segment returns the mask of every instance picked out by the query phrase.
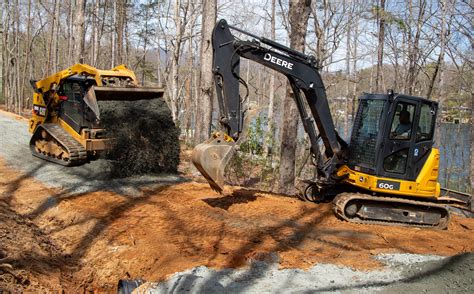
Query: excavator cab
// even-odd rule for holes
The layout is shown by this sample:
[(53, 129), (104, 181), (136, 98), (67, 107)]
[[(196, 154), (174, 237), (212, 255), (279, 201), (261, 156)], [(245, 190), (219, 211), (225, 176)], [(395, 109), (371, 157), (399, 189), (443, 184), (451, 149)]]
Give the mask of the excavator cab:
[(356, 171), (382, 177), (412, 181), (416, 180), (432, 150), (435, 124), (438, 106), (437, 102), (432, 101), (417, 97), (411, 96), (394, 94), (392, 90), (387, 94), (365, 94), (360, 97), (358, 110), (355, 117), (349, 146), (348, 167)]

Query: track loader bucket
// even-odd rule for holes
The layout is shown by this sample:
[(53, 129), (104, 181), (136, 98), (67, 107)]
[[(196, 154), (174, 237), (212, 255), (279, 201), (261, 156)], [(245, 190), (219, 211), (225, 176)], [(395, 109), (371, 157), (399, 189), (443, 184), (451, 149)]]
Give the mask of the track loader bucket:
[(91, 86), (88, 91), (84, 98), (85, 103), (90, 107), (99, 120), (100, 118), (100, 111), (98, 101), (128, 101), (147, 100), (159, 98), (163, 98), (164, 91), (162, 88), (144, 87), (107, 87)]
[(209, 183), (212, 189), (220, 193), (222, 193), (224, 185), (224, 175), (225, 169), (235, 151), (236, 142), (233, 141), (230, 137), (225, 134), (219, 133), (215, 133), (210, 139), (196, 146), (193, 150), (192, 157), (192, 161), (195, 166), (206, 179)]

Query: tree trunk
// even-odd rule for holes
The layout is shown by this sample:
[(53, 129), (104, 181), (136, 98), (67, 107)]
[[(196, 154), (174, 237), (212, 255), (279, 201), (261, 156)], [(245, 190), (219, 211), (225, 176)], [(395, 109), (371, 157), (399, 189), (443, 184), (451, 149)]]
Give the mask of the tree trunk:
[(123, 1), (117, 1), (116, 8), (117, 9), (116, 14), (116, 20), (117, 20), (116, 24), (117, 42), (116, 46), (117, 48), (117, 52), (116, 61), (117, 65), (122, 64), (124, 59), (124, 52), (123, 48), (124, 40), (124, 28), (126, 13), (125, 14), (126, 6), (126, 1), (122, 0)]
[(84, 61), (85, 33), (84, 27), (85, 9), (85, 0), (76, 0), (76, 13), (74, 21), (74, 26), (73, 45), (74, 49), (73, 62), (78, 63), (83, 63)]
[[(351, 50), (351, 36), (352, 14), (352, 8), (349, 7), (347, 13), (347, 17), (346, 40), (346, 86), (345, 97), (345, 101), (344, 124), (344, 132), (345, 138), (347, 138), (350, 130), (349, 122), (350, 102), (349, 104), (350, 90), (350, 84), (351, 70), (350, 66)], [(350, 4), (347, 2), (345, 2), (347, 8)]]
[(353, 29), (354, 27), (353, 38), (353, 48), (352, 57), (353, 55), (352, 76), (353, 86), (351, 98), (352, 100), (351, 115), (352, 121), (352, 125), (354, 122), (356, 108), (357, 94), (358, 79), (357, 62), (357, 57), (358, 59), (357, 53), (359, 37), (359, 18), (357, 14), (355, 15)]
[(427, 97), (430, 100), (437, 80), (439, 81), (438, 77), (440, 72), (443, 70), (444, 64), (444, 57), (446, 44), (446, 40), (449, 33), (449, 29), (447, 29), (446, 24), (448, 11), (450, 8), (446, 5), (450, 4), (445, 1), (440, 1), (442, 12), (440, 40), (440, 51), (431, 80), (428, 88)]
[(113, 3), (113, 8), (112, 19), (114, 30), (112, 30), (111, 43), (111, 66), (112, 68), (116, 66), (116, 47), (117, 47), (116, 43), (117, 43), (116, 39), (117, 31), (116, 27), (117, 21), (117, 3), (115, 0)]
[(16, 72), (14, 80), (15, 94), (13, 97), (15, 97), (17, 101), (16, 105), (17, 107), (17, 113), (21, 115), (23, 98), (20, 92), (20, 72), (21, 74), (20, 67), (21, 60), (20, 47), (21, 47), (20, 42), (20, 23), (19, 0), (15, 0), (15, 17), (16, 21), (15, 38), (16, 49), (15, 66), (15, 72)]
[(0, 5), (0, 79), (1, 83), (0, 94), (0, 99), (4, 100), (4, 81), (5, 83), (4, 74), (4, 54), (5, 50), (4, 35), (4, 13), (6, 5), (7, 5), (5, 0), (5, 3), (1, 4)]
[(195, 144), (200, 143), (210, 137), (210, 132), (212, 116), (214, 91), (214, 85), (212, 69), (212, 44), (211, 42), (212, 32), (216, 22), (217, 12), (217, 5), (216, 0), (203, 0), (202, 9), (201, 53), (200, 56), (201, 63), (200, 72), (200, 94), (197, 98), (196, 121), (196, 127), (194, 139)]
[(377, 11), (377, 17), (379, 24), (378, 43), (377, 65), (376, 69), (375, 88), (377, 92), (382, 92), (382, 87), (381, 87), (383, 71), (384, 44), (385, 38), (385, 0), (380, 0), (380, 5)]
[(178, 125), (178, 108), (179, 82), (179, 62), (183, 31), (182, 28), (182, 20), (180, 14), (180, 0), (175, 0), (174, 15), (174, 20), (176, 28), (175, 42), (174, 42), (172, 58), (171, 69), (171, 75), (172, 77), (171, 82), (172, 92), (171, 90), (172, 96), (170, 100), (171, 104), (171, 109), (173, 121)]
[[(275, 85), (275, 73), (272, 71), (270, 71), (269, 94), (269, 100), (267, 121), (267, 134), (264, 143), (263, 149), (264, 157), (267, 157), (270, 151), (270, 149), (274, 144), (274, 130), (275, 126), (274, 117), (274, 107)], [(275, 27), (276, 11), (276, 0), (272, 0), (271, 25), (271, 39), (275, 42), (276, 35), (275, 31), (276, 31)]]
[(413, 95), (415, 90), (415, 85), (417, 81), (417, 78), (419, 70), (418, 60), (420, 56), (419, 44), (422, 32), (423, 20), (425, 12), (426, 2), (425, 0), (419, 0), (416, 32), (413, 41), (408, 43), (411, 44), (408, 57), (409, 59), (409, 66), (407, 76), (408, 80), (407, 85), (407, 91), (409, 95)]
[[(292, 91), (290, 85), (287, 85), (286, 96), (283, 102), (283, 111), (285, 114), (282, 128), (281, 149), (281, 157), (279, 173), (279, 181), (278, 192), (286, 194), (290, 194), (294, 193), (295, 169), (295, 159), (297, 143), (297, 130), (299, 115), (296, 105), (292, 96)], [(309, 16), (311, 11), (311, 0), (295, 0), (290, 2), (289, 9), (290, 34), (290, 47), (299, 51), (304, 51), (305, 45), (305, 40)]]
[(52, 43), (52, 50), (51, 54), (52, 58), (52, 64), (51, 68), (52, 72), (50, 73), (54, 73), (58, 71), (58, 66), (59, 60), (58, 53), (59, 55), (59, 50), (58, 46), (59, 42), (60, 18), (60, 5), (61, 1), (57, 0), (55, 2), (54, 9), (53, 28), (52, 33), (53, 31), (51, 38), (53, 38)]
[(471, 92), (471, 111), (470, 132), (470, 143), (471, 141), (470, 150), (470, 180), (471, 186), (470, 184), (471, 189), (470, 193), (473, 194), (474, 190), (474, 139), (474, 93)]
[[(32, 47), (31, 40), (31, 25), (32, 21), (31, 12), (31, 0), (28, 0), (28, 12), (27, 17), (28, 15), (27, 26), (26, 42), (25, 47), (25, 59), (22, 71), (23, 75), (22, 82), (22, 90), (21, 88), (22, 97), (27, 97), (29, 94), (29, 92), (25, 93), (26, 88), (25, 86), (27, 82), (28, 78), (30, 78), (30, 77), (28, 73), (29, 65), (29, 61)], [(1, 71), (0, 74), (1, 76)]]
[(9, 61), (8, 63), (9, 55), (8, 51), (9, 43), (9, 35), (10, 9), (8, 0), (3, 2), (2, 13), (2, 47), (1, 46), (2, 53), (2, 94), (7, 112), (10, 106), (9, 99), (9, 79), (10, 75), (9, 72)]
[(128, 25), (127, 9), (125, 7), (124, 14), (124, 20), (123, 18), (124, 25), (125, 45), (124, 43), (125, 46), (123, 56), (124, 54), (124, 60), (121, 61), (125, 63), (125, 64), (129, 64), (130, 50), (130, 33)]
[(92, 36), (91, 65), (96, 67), (98, 66), (97, 61), (97, 60), (99, 53), (99, 49), (100, 45), (99, 40), (99, 28), (100, 20), (99, 16), (100, 0), (95, 0), (93, 20)]
[[(187, 144), (191, 137), (189, 131), (191, 127), (191, 123), (193, 111), (192, 112), (193, 106), (194, 94), (193, 88), (194, 70), (195, 72), (194, 66), (193, 41), (194, 28), (198, 15), (197, 13), (193, 13), (190, 20), (189, 29), (188, 34), (189, 32), (188, 47), (188, 60), (187, 58), (188, 75), (185, 87), (186, 89), (184, 105), (184, 110), (185, 110), (183, 118), (182, 128), (185, 132), (185, 138)], [(195, 10), (196, 8), (192, 2), (191, 5), (190, 10)]]
[(73, 22), (74, 24), (73, 17), (73, 13), (74, 9), (73, 0), (69, 1), (68, 15), (67, 32), (68, 36), (67, 45), (67, 60), (71, 60), (73, 55), (74, 50), (73, 45), (73, 39), (74, 31)]

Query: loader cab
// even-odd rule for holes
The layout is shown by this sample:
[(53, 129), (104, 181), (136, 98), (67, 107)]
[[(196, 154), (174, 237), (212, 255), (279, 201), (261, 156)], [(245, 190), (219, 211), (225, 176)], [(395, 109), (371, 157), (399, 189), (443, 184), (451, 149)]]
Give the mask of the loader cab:
[(88, 89), (93, 85), (95, 85), (95, 80), (86, 77), (76, 76), (65, 79), (60, 87), (58, 93), (63, 101), (60, 106), (59, 111), (59, 117), (63, 120), (79, 134), (83, 128), (93, 128), (99, 126), (95, 115), (92, 111), (86, 104), (84, 100), (84, 97)]
[(387, 94), (364, 94), (359, 99), (359, 107), (355, 118), (350, 142), (348, 166), (354, 170), (381, 177), (409, 180), (415, 181), (432, 149), (435, 124), (438, 106), (436, 102), (417, 97), (391, 93)]

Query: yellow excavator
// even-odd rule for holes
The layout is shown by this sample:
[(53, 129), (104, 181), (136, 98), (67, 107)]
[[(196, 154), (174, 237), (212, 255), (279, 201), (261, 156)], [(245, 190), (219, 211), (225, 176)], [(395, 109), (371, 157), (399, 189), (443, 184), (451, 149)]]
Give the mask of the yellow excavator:
[[(436, 116), (438, 112), (438, 104), (431, 100), (395, 93), (391, 90), (386, 94), (364, 94), (360, 97), (349, 143), (344, 142), (335, 129), (323, 82), (317, 68), (315, 58), (282, 45), (266, 38), (257, 36), (230, 25), (223, 19), (215, 25), (212, 38), (213, 52), (213, 70), (220, 112), (219, 122), (222, 131), (213, 134), (212, 138), (196, 146), (192, 155), (192, 161), (214, 190), (222, 193), (225, 177), (224, 172), (238, 144), (243, 128), (245, 111), (239, 91), (239, 84), (247, 85), (239, 74), (240, 58), (250, 59), (285, 75), (288, 79), (305, 131), (309, 138), (313, 160), (317, 173), (316, 179), (309, 181), (304, 194), (305, 198), (316, 202), (333, 200), (335, 214), (345, 220), (357, 223), (403, 225), (444, 229), (448, 225), (450, 207), (456, 206), (472, 212), (471, 195), (442, 189), (438, 183), (439, 151), (433, 147)], [(252, 40), (237, 39), (233, 31), (250, 36)]]
[(108, 137), (107, 130), (102, 127), (100, 121), (100, 109), (99, 105), (101, 101), (137, 101), (163, 98), (163, 88), (140, 87), (134, 73), (124, 65), (120, 65), (110, 70), (100, 70), (85, 64), (76, 64), (39, 81), (30, 81), (34, 90), (32, 115), (29, 125), (29, 130), (32, 134), (30, 142), (30, 148), (33, 155), (46, 160), (66, 166), (80, 165), (97, 158), (100, 153), (109, 149), (113, 139)]

